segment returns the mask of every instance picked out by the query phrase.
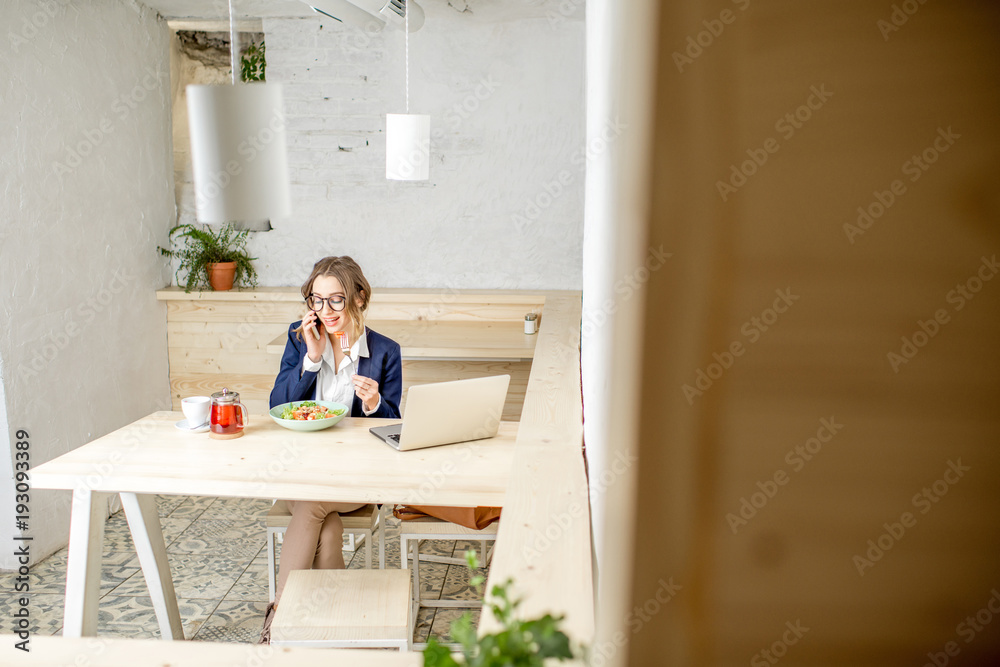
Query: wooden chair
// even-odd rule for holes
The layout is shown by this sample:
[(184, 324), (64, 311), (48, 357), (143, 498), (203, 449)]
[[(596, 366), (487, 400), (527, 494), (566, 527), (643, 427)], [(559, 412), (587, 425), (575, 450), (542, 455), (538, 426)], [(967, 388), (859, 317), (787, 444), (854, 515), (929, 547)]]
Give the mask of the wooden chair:
[(290, 574), (271, 626), (271, 644), (278, 646), (295, 646), (321, 648), (397, 648), (402, 651), (409, 649), (413, 633), (414, 616), (411, 610), (411, 580), (404, 570), (367, 570), (296, 570)]
[(487, 550), (487, 542), (495, 542), (499, 525), (499, 520), (480, 530), (472, 529), (432, 517), (426, 517), (418, 519), (400, 522), (400, 545), (401, 569), (407, 569), (409, 560), (413, 557), (412, 578), (414, 614), (422, 607), (474, 608), (482, 605), (481, 601), (459, 600), (426, 600), (421, 597), (419, 581), (419, 561), (463, 565), (467, 562), (462, 558), (418, 553), (421, 540), (479, 541), (481, 545), (479, 561), (483, 566), (487, 565), (492, 554), (492, 550)]
[[(368, 504), (352, 512), (341, 514), (345, 534), (351, 535), (356, 544), (363, 541), (365, 549), (365, 568), (372, 568), (372, 546), (378, 532), (379, 569), (385, 569), (385, 545), (381, 528), (384, 524), (385, 505), (381, 511), (375, 504)], [(269, 598), (273, 603), (276, 593), (277, 560), (276, 553), (277, 535), (286, 532), (291, 519), (291, 513), (285, 500), (277, 500), (272, 506), (266, 517), (269, 584)]]

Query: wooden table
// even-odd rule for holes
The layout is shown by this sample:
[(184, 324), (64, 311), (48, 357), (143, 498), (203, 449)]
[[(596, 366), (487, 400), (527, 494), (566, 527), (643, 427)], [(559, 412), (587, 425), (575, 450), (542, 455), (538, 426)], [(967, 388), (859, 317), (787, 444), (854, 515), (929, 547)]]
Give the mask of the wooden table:
[(519, 424), (504, 421), (496, 438), (401, 453), (390, 448), (368, 432), (369, 428), (399, 420), (348, 418), (330, 429), (309, 433), (294, 432), (278, 426), (265, 415), (253, 415), (243, 438), (219, 440), (178, 430), (173, 425), (184, 417), (181, 412), (157, 412), (33, 469), (33, 487), (73, 490), (63, 634), (66, 638), (96, 635), (103, 535), (108, 496), (119, 492), (164, 639), (184, 638), (154, 495), (195, 495), (370, 503), (374, 502), (466, 506), (503, 506), (505, 498)]

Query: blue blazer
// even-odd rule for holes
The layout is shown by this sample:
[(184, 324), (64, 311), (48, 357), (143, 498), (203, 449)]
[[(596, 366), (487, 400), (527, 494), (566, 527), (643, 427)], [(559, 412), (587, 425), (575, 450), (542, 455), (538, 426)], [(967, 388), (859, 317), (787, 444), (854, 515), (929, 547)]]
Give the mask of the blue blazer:
[[(402, 392), (402, 369), (400, 347), (396, 342), (366, 327), (369, 357), (360, 357), (357, 363), (357, 374), (378, 381), (381, 400), (379, 407), (368, 417), (389, 418), (400, 418), (399, 404)], [(270, 396), (270, 407), (293, 401), (312, 400), (315, 395), (318, 371), (302, 372), (304, 358), (307, 352), (306, 344), (294, 332), (302, 322), (297, 320), (289, 326), (288, 338), (281, 362), (280, 369)], [(361, 399), (355, 394), (351, 408), (351, 416), (364, 416)]]

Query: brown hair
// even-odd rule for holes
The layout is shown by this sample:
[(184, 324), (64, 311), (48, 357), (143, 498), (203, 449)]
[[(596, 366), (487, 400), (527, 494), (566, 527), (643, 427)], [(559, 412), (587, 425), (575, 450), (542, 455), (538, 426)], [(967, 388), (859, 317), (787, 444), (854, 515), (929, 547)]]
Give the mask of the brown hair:
[[(371, 288), (359, 265), (350, 256), (332, 257), (320, 259), (314, 266), (311, 273), (300, 289), (304, 300), (312, 293), (313, 283), (319, 276), (331, 276), (337, 278), (343, 288), (346, 302), (345, 311), (351, 321), (351, 344), (358, 340), (364, 331), (364, 322), (371, 296)], [(302, 326), (294, 330), (301, 340)]]

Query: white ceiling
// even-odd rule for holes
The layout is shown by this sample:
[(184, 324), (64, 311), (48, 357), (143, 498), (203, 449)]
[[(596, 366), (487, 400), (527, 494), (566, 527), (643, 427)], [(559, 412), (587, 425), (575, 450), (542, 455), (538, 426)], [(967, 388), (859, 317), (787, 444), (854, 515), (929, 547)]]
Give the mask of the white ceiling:
[[(430, 18), (431, 10), (467, 12), (487, 20), (512, 20), (524, 18), (550, 18), (554, 16), (571, 20), (583, 20), (585, 13), (584, 0), (418, 0)], [(138, 0), (169, 20), (228, 20), (229, 4), (227, 0)], [(302, 0), (233, 0), (234, 15), (243, 19), (258, 19), (264, 17), (312, 17), (317, 15)], [(566, 13), (565, 18), (560, 12), (560, 8)]]
[[(140, 0), (146, 5), (155, 10), (166, 19), (187, 19), (228, 20), (229, 12), (228, 2), (223, 0)], [(314, 12), (305, 3), (298, 0), (233, 0), (234, 13), (237, 17), (250, 18), (304, 16), (315, 16)]]

